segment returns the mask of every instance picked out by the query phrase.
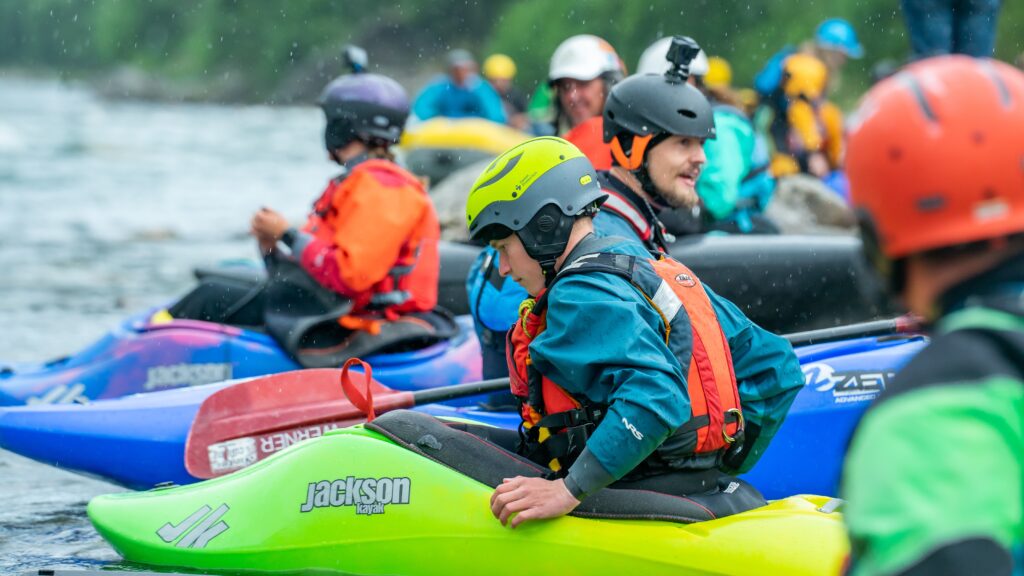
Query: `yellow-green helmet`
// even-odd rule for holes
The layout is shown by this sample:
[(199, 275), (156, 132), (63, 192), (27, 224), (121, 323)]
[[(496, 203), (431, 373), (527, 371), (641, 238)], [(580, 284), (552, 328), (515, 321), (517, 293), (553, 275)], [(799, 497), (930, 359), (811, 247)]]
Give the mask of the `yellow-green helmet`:
[(478, 178), (471, 190), (466, 205), (467, 223), (471, 239), (486, 242), (516, 233), (522, 241), (528, 254), (543, 265), (548, 262), (553, 263), (566, 247), (573, 223), (578, 216), (594, 213), (607, 197), (598, 184), (596, 172), (589, 160), (571, 142), (555, 137), (539, 137), (524, 142), (506, 151), (493, 161)]

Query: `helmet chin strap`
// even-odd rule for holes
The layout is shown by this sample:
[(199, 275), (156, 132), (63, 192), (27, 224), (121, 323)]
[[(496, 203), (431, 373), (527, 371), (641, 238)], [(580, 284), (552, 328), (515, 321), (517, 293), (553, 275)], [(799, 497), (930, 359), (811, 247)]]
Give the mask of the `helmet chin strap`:
[(555, 267), (557, 258), (550, 258), (548, 259), (538, 261), (544, 274), (545, 288), (549, 287), (554, 280), (556, 273)]
[(659, 209), (663, 209), (669, 206), (667, 201), (658, 191), (650, 177), (646, 157), (641, 166), (632, 172), (639, 182), (642, 190), (648, 195), (652, 204)]

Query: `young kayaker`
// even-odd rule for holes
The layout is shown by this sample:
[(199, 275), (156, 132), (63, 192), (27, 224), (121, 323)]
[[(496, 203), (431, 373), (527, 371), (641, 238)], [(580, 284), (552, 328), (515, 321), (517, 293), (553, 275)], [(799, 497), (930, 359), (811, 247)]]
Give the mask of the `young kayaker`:
[(437, 301), (439, 224), (433, 206), (420, 180), (393, 162), (390, 147), (399, 141), (409, 109), (407, 94), (397, 82), (385, 76), (366, 73), (339, 77), (326, 87), (318, 100), (326, 115), (325, 144), (329, 157), (343, 168), (342, 174), (331, 180), (302, 228), (293, 227), (280, 213), (267, 207), (256, 212), (250, 226), (269, 265), (270, 280), (265, 287), (246, 286), (218, 279), (209, 279), (169, 310), (171, 316), (246, 325), (263, 325), (306, 365), (337, 365), (343, 356), (364, 354), (401, 332), (432, 331), (432, 324), (408, 316), (431, 312)]
[(714, 294), (683, 265), (648, 249), (637, 240), (595, 237), (592, 217), (609, 196), (600, 188), (594, 168), (578, 149), (562, 139), (542, 136), (501, 154), (476, 181), (467, 202), (467, 222), (472, 239), (489, 242), (500, 253), (501, 275), (514, 278), (531, 294), (508, 337), (508, 359), (513, 393), (520, 399), (525, 435), (518, 452), (554, 471), (551, 479), (518, 477), (508, 479), (494, 491), (490, 506), (502, 523), (556, 517), (570, 512), (589, 495), (606, 486), (652, 490), (677, 495), (718, 493), (756, 503), (755, 490), (727, 473), (747, 470), (756, 462), (780, 426), (804, 379), (790, 344), (752, 324), (735, 306)]
[[(694, 184), (704, 163), (703, 142), (715, 135), (711, 104), (698, 90), (673, 77), (651, 75), (630, 77), (612, 86), (604, 111), (602, 136), (606, 145), (619, 146), (611, 172), (598, 172), (598, 181), (608, 196), (603, 209), (593, 220), (598, 236), (617, 236), (639, 240), (649, 250), (668, 251), (669, 239), (650, 202), (657, 197), (665, 205), (684, 205), (697, 201)], [(485, 379), (507, 375), (504, 334), (515, 321), (519, 304), (527, 295), (526, 291), (510, 278), (503, 278), (499, 273), (499, 259), (496, 252), (488, 246), (471, 269), (467, 282), (470, 306), (483, 352)], [(660, 109), (667, 106), (673, 110), (685, 108), (693, 113), (692, 118), (676, 114), (663, 114)], [(653, 138), (645, 147), (632, 145), (638, 139)], [(686, 63), (697, 53), (687, 53)]]
[(1018, 575), (1024, 558), (1024, 246), (1024, 73), (1001, 62), (950, 56), (917, 62), (874, 87), (863, 100), (850, 135), (847, 159), (853, 205), (861, 211), (866, 250), (894, 294), (931, 324), (932, 342), (899, 373), (862, 419), (847, 457), (843, 485), (851, 547), (850, 575)]

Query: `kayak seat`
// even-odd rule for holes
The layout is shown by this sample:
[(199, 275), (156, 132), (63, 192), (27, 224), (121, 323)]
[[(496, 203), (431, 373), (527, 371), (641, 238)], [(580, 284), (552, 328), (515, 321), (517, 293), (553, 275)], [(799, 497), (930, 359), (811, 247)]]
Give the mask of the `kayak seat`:
[[(465, 431), (468, 426), (457, 424), (448, 425), (432, 416), (407, 410), (396, 410), (384, 414), (364, 426), (386, 437), (403, 447), (493, 488), (501, 484), (503, 479), (516, 476), (535, 477), (552, 477), (554, 472), (478, 435)], [(644, 489), (605, 488), (586, 498), (570, 515), (589, 518), (659, 520), (686, 524), (714, 519), (763, 506), (767, 503), (757, 490), (742, 480), (715, 472), (716, 482), (705, 494), (678, 495)], [(497, 431), (501, 433), (515, 435), (516, 431)], [(633, 481), (632, 486), (643, 485)], [(499, 442), (507, 447), (511, 443)]]
[(412, 313), (404, 315), (393, 321), (381, 319), (376, 322), (379, 329), (375, 335), (365, 330), (345, 330), (338, 325), (337, 318), (320, 318), (304, 326), (300, 336), (290, 343), (296, 348), (295, 357), (304, 368), (326, 368), (339, 366), (351, 358), (366, 358), (379, 354), (391, 354), (418, 350), (454, 338), (461, 331), (453, 315), (441, 308), (436, 308), (430, 312)]

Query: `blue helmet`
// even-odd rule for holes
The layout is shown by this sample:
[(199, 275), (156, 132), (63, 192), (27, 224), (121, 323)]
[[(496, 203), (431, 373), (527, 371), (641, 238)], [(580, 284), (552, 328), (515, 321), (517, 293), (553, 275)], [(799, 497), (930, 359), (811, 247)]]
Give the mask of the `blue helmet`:
[(823, 48), (839, 51), (854, 59), (858, 59), (863, 56), (864, 50), (857, 38), (856, 33), (852, 25), (844, 19), (834, 18), (823, 21), (818, 27), (815, 36), (816, 43)]

